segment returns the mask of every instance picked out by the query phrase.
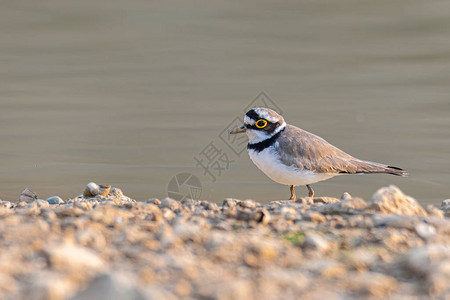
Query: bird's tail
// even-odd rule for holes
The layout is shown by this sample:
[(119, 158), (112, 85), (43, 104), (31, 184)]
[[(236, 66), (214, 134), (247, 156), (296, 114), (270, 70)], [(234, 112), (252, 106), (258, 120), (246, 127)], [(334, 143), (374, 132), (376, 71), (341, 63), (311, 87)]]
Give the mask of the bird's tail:
[(361, 173), (384, 173), (404, 177), (408, 176), (408, 173), (404, 170), (398, 167), (386, 165), (378, 163), (367, 161), (361, 161), (362, 163), (361, 168), (362, 166), (360, 174)]

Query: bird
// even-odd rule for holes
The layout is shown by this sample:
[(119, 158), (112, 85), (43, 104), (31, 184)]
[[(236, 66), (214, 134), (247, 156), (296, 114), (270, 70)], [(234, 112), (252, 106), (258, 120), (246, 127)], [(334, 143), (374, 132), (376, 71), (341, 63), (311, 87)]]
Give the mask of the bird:
[(246, 133), (249, 139), (247, 149), (250, 158), (257, 167), (271, 179), (278, 183), (289, 186), (291, 195), (289, 200), (296, 200), (295, 186), (306, 186), (308, 190), (308, 197), (314, 198), (314, 193), (311, 184), (345, 174), (362, 174), (385, 173), (404, 177), (408, 175), (403, 169), (388, 165), (359, 159), (352, 156), (332, 145), (322, 138), (314, 134), (292, 125), (287, 124), (282, 116), (270, 108), (256, 107), (249, 110), (244, 117), (244, 124), (231, 130), (230, 134)]

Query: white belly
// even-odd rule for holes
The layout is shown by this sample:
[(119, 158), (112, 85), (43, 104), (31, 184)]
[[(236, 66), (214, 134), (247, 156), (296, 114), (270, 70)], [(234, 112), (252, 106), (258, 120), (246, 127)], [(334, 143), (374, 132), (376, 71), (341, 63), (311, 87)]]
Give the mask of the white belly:
[(250, 157), (257, 167), (271, 179), (280, 184), (297, 186), (310, 184), (332, 178), (338, 174), (319, 173), (309, 170), (301, 170), (293, 166), (287, 166), (280, 162), (278, 153), (271, 147), (269, 147), (260, 152), (250, 149), (248, 151)]

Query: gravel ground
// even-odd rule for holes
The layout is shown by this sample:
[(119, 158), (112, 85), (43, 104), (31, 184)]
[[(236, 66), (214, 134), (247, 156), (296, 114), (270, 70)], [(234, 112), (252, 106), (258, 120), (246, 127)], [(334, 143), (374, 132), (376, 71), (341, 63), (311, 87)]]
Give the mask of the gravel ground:
[(0, 299), (251, 299), (450, 299), (450, 199), (442, 201), (442, 207), (422, 206), (394, 186), (379, 189), (368, 202), (345, 193), (341, 198), (303, 198), (296, 201), (274, 201), (265, 205), (252, 200), (224, 199), (222, 206), (206, 201), (187, 200), (179, 202), (169, 198), (138, 202), (123, 195), (121, 189), (89, 183), (83, 195), (63, 202), (58, 196), (41, 201), (30, 191), (26, 189), (17, 203), (0, 201)]

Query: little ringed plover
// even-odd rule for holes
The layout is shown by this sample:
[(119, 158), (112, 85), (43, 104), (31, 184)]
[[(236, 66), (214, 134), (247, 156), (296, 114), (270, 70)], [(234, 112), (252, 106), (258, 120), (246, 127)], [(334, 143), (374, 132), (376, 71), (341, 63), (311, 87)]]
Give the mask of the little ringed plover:
[(407, 176), (406, 172), (401, 168), (358, 159), (333, 146), (320, 137), (294, 126), (287, 124), (282, 116), (269, 108), (257, 107), (248, 111), (244, 118), (244, 124), (232, 130), (230, 134), (245, 132), (249, 139), (247, 149), (251, 159), (259, 169), (275, 182), (290, 186), (291, 195), (290, 200), (296, 200), (294, 186), (306, 185), (310, 197), (314, 197), (314, 192), (310, 185), (342, 174), (356, 174), (385, 173), (400, 176)]

